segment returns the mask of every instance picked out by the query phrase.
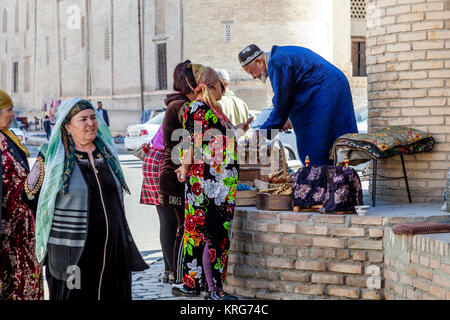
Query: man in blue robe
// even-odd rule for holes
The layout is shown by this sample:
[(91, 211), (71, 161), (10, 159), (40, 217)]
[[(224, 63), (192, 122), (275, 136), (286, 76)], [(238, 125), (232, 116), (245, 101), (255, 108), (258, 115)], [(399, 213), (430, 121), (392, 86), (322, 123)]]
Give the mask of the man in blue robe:
[[(268, 75), (271, 82), (274, 94), (273, 100), (273, 110), (268, 119), (260, 128), (267, 130), (267, 138), (271, 139), (270, 130), (286, 128), (287, 120), (290, 120), (297, 138), (297, 146), (300, 158), (304, 164), (305, 157), (309, 155), (311, 165), (328, 165), (333, 163), (329, 158), (329, 151), (336, 139), (346, 133), (358, 133), (351, 93), (347, 78), (340, 70), (320, 56), (307, 48), (292, 46), (273, 46), (271, 51), (265, 53), (255, 45), (250, 45), (242, 50), (239, 54), (239, 61), (246, 72), (265, 83)], [(260, 132), (256, 132), (254, 137), (261, 137)]]

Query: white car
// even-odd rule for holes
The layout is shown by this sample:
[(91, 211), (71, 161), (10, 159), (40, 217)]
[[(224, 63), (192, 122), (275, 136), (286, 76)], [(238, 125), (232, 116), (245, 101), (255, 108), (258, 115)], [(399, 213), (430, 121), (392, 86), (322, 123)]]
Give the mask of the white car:
[(364, 108), (360, 110), (355, 112), (356, 119), (357, 123), (358, 131), (360, 133), (367, 133), (368, 126), (367, 121), (368, 123), (368, 109), (366, 108)]
[(124, 144), (127, 150), (135, 150), (139, 148), (142, 144), (150, 142), (157, 132), (161, 126), (164, 118), (165, 112), (161, 112), (146, 122), (142, 124), (128, 126), (126, 136), (124, 140)]
[(25, 143), (26, 141), (25, 133), (20, 129), (16, 118), (13, 118), (12, 123), (11, 121), (11, 126), (10, 130), (17, 136), (22, 143)]

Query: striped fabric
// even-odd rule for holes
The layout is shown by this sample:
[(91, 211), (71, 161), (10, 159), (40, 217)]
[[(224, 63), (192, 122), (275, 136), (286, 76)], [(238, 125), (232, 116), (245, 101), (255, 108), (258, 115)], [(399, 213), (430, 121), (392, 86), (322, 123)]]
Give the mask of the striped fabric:
[(62, 189), (56, 197), (54, 213), (47, 245), (48, 265), (50, 271), (55, 278), (61, 280), (66, 280), (69, 275), (66, 272), (68, 266), (72, 265), (76, 265), (82, 253), (87, 235), (88, 214), (87, 210), (88, 198), (88, 189), (76, 160), (70, 181), (68, 194), (64, 194)]
[(55, 209), (49, 241), (50, 244), (77, 247), (83, 247), (87, 231), (87, 210), (72, 210), (56, 208)]

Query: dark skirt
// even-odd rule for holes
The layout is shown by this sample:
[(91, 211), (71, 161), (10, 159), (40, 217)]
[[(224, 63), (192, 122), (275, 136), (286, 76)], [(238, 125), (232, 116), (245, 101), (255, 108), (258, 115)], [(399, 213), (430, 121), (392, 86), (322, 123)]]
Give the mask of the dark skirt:
[(162, 161), (161, 169), (159, 177), (159, 194), (160, 205), (167, 207), (184, 209), (185, 195), (185, 183), (179, 183), (177, 175), (175, 171), (179, 166), (173, 163), (170, 156), (170, 152), (166, 150)]

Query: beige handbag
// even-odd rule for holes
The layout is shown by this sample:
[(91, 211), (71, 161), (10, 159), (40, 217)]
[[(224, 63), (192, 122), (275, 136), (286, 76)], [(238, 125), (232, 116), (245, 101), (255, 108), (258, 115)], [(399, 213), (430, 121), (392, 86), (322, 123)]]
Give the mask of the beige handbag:
[(144, 160), (149, 151), (148, 145), (150, 145), (147, 143), (145, 143), (141, 145), (137, 150), (133, 152), (133, 155), (140, 159), (141, 161), (145, 161)]

